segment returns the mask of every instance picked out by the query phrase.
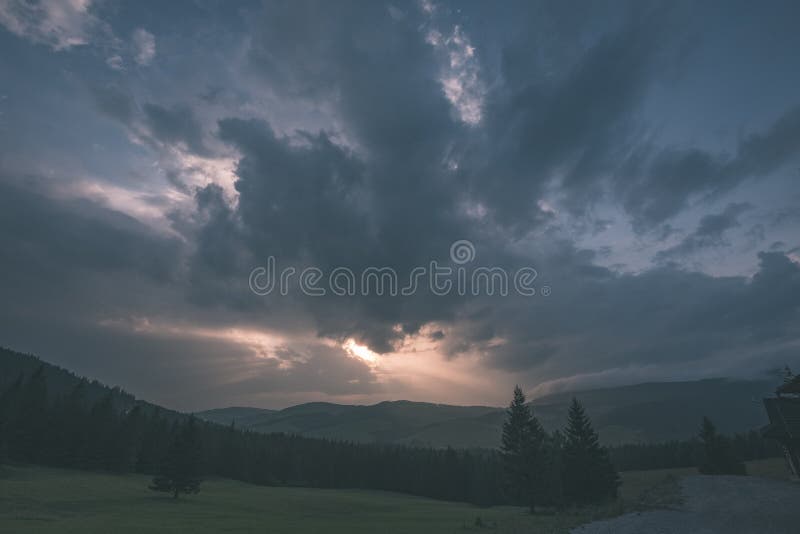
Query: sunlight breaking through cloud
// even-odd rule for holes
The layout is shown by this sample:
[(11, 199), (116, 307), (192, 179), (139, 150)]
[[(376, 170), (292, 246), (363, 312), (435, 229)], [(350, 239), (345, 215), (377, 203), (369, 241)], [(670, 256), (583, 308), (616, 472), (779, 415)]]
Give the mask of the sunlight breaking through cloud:
[(378, 355), (365, 346), (359, 344), (351, 338), (346, 340), (342, 347), (350, 356), (361, 360), (369, 365), (376, 365), (378, 362)]

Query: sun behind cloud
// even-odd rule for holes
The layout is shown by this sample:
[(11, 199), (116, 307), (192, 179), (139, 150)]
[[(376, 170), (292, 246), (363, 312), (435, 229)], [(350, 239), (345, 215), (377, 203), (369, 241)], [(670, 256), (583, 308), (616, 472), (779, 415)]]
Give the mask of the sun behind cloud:
[(342, 344), (342, 348), (352, 357), (359, 359), (372, 366), (377, 364), (379, 360), (378, 354), (372, 351), (366, 346), (358, 344), (354, 339), (349, 338)]

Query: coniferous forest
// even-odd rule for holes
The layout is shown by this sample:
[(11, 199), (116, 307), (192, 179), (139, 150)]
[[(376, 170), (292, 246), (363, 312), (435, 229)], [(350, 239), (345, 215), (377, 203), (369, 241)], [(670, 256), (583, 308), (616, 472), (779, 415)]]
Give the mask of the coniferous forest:
[(548, 434), (541, 427), (519, 388), (515, 389), (498, 450), (461, 450), (344, 442), (280, 434), (262, 434), (203, 421), (149, 404), (124, 402), (126, 393), (80, 379), (70, 389), (53, 392), (44, 364), (27, 374), (22, 373), (0, 391), (0, 462), (25, 463), (122, 473), (136, 472), (152, 475), (151, 489), (175, 496), (199, 492), (203, 477), (219, 476), (261, 485), (377, 489), (482, 505), (509, 504), (550, 507), (606, 501), (615, 497), (618, 485), (617, 470), (691, 466), (710, 461), (707, 451), (723, 450), (727, 463), (778, 455), (777, 446), (753, 432), (728, 439), (714, 433), (704, 441), (698, 439), (660, 444), (639, 444), (602, 448), (585, 409), (574, 400), (565, 429)]

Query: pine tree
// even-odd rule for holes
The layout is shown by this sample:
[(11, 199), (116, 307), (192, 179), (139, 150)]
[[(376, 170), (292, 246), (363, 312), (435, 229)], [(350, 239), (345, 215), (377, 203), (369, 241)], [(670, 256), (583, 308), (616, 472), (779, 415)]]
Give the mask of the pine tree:
[(718, 475), (722, 474), (739, 475), (746, 475), (746, 469), (744, 463), (735, 456), (731, 443), (726, 437), (718, 434), (714, 425), (708, 417), (704, 417), (699, 435), (699, 437), (703, 445), (702, 459), (698, 468), (701, 474)]
[(171, 493), (176, 500), (182, 494), (198, 493), (202, 479), (200, 474), (201, 464), (201, 453), (196, 424), (193, 416), (188, 421), (174, 429), (174, 437), (169, 447), (159, 472), (153, 479), (149, 489), (156, 491)]
[(546, 435), (540, 423), (533, 415), (520, 387), (516, 385), (512, 401), (507, 411), (507, 418), (503, 426), (501, 451), (503, 455), (505, 471), (508, 488), (514, 501), (520, 504), (526, 504), (530, 506), (531, 512), (535, 511), (536, 502), (542, 497), (543, 489), (543, 447)]
[(608, 451), (599, 445), (599, 438), (583, 408), (574, 397), (569, 409), (567, 426), (564, 432), (563, 461), (563, 481), (565, 497), (570, 501), (579, 504), (595, 503), (616, 498), (620, 482), (617, 472), (610, 460)]

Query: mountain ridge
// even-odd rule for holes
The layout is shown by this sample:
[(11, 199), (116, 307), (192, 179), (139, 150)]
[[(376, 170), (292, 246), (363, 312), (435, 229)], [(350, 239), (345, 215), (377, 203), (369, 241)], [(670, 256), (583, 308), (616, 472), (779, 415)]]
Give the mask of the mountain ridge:
[[(776, 384), (766, 380), (747, 380), (724, 378), (708, 378), (692, 381), (648, 382), (623, 386), (553, 393), (532, 399), (529, 403), (545, 428), (550, 431), (561, 427), (566, 415), (567, 405), (573, 396), (583, 402), (605, 444), (666, 441), (673, 439), (686, 439), (695, 435), (701, 416), (707, 415), (716, 421), (721, 430), (729, 433), (747, 431), (765, 424), (766, 418), (759, 399), (772, 393)], [(235, 420), (237, 424), (261, 432), (289, 432), (308, 436), (344, 439), (355, 441), (379, 441), (440, 447), (452, 446), (469, 447), (497, 447), (506, 408), (486, 406), (460, 406), (405, 400), (381, 402), (369, 405), (351, 405), (331, 403), (306, 403), (277, 410), (246, 408), (249, 417), (242, 420), (234, 407), (198, 412), (198, 417), (225, 424)]]

